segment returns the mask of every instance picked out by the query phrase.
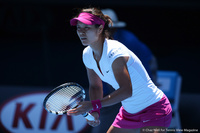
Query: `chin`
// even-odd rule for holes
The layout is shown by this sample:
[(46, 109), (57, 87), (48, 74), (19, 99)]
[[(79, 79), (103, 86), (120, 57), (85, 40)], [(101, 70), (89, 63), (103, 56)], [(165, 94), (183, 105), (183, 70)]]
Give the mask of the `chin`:
[(88, 46), (90, 44), (86, 43), (85, 44), (82, 40), (82, 45), (84, 46)]
[(84, 43), (81, 44), (84, 46), (88, 46), (88, 44)]

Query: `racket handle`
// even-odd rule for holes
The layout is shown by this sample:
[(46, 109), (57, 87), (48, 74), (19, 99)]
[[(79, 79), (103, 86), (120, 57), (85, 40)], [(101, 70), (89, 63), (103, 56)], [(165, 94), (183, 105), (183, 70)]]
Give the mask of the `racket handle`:
[(95, 121), (95, 118), (89, 113), (83, 113), (85, 114), (81, 114), (88, 120), (91, 121)]

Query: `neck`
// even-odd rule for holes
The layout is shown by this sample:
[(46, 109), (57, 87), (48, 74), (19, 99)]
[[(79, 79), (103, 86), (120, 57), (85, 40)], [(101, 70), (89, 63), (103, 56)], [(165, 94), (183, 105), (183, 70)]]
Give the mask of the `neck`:
[(92, 51), (93, 49), (93, 54), (96, 61), (99, 61), (102, 55), (103, 51), (103, 47), (104, 41), (106, 39), (103, 38), (101, 39), (95, 43), (96, 44), (91, 45)]

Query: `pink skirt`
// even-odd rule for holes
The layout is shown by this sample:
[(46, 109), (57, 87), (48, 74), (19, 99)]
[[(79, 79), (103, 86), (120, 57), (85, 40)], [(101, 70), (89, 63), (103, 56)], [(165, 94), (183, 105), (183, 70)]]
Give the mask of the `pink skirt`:
[(163, 97), (160, 101), (159, 101), (151, 105), (139, 112), (134, 114), (131, 114), (126, 111), (125, 111), (123, 107), (120, 108), (119, 112), (116, 117), (112, 125), (115, 127), (120, 128), (130, 129), (139, 128), (150, 126), (154, 126), (169, 127), (172, 117), (172, 110), (171, 105), (168, 99), (164, 94)]

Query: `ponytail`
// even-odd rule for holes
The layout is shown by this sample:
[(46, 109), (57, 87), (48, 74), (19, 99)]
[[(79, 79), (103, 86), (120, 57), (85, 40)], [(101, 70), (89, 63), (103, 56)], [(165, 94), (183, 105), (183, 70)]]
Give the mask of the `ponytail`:
[(105, 38), (113, 39), (111, 36), (110, 31), (110, 27), (114, 26), (113, 25), (113, 23), (111, 19), (108, 15), (104, 15), (105, 20), (103, 21), (105, 21), (105, 25), (104, 28), (103, 33), (105, 36)]

